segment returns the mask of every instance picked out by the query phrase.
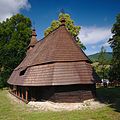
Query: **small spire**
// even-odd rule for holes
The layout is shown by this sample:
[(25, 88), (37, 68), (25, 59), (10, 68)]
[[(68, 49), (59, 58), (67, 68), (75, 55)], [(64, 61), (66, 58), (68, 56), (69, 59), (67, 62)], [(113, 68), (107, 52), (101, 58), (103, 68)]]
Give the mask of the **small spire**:
[(64, 17), (62, 17), (61, 21), (60, 19), (61, 25), (61, 26), (65, 26), (65, 23), (66, 21)]
[(30, 44), (29, 43), (28, 49), (30, 49), (34, 47), (37, 42), (36, 36), (37, 36), (35, 29), (33, 29), (32, 32)]
[(35, 28), (32, 30), (32, 36), (37, 36)]

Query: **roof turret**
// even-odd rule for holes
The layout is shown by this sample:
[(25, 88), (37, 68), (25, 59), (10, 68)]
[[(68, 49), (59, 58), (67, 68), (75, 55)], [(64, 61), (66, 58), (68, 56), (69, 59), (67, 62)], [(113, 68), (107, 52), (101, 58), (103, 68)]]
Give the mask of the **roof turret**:
[(37, 36), (35, 29), (33, 29), (32, 32), (30, 44), (28, 45), (28, 49), (31, 49), (29, 48), (34, 47), (37, 42), (36, 36)]

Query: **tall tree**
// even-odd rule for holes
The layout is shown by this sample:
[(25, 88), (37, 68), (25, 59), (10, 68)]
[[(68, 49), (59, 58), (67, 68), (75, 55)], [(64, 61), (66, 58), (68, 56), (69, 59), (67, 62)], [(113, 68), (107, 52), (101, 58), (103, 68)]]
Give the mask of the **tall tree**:
[(6, 81), (14, 68), (19, 64), (25, 55), (26, 49), (29, 43), (31, 32), (31, 23), (30, 19), (20, 14), (18, 14), (11, 17), (11, 18), (6, 20), (1, 23), (0, 24), (0, 87), (2, 87), (6, 85)]
[(107, 78), (108, 79), (109, 78), (108, 74), (109, 76), (109, 72), (110, 66), (108, 60), (106, 58), (106, 50), (102, 45), (101, 50), (99, 53), (97, 62), (95, 62), (92, 64), (95, 69), (97, 73), (100, 77), (102, 79), (106, 79)]
[(107, 61), (105, 57), (106, 51), (106, 50), (102, 45), (100, 53), (98, 57), (98, 60), (100, 69), (100, 73), (99, 73), (102, 79), (105, 79), (107, 76), (107, 68), (106, 70), (107, 66), (106, 68)]
[(112, 80), (116, 80), (120, 81), (120, 14), (118, 14), (116, 18), (116, 21), (114, 25), (113, 26), (111, 31), (113, 35), (111, 39), (109, 39), (109, 41), (107, 42), (109, 42), (111, 47), (113, 51), (113, 57), (111, 66), (110, 79)]
[(71, 34), (76, 40), (76, 41), (83, 50), (87, 49), (86, 48), (81, 42), (78, 36), (78, 35), (80, 31), (80, 26), (76, 26), (75, 27), (74, 22), (71, 18), (69, 14), (66, 14), (62, 12), (59, 14), (58, 20), (54, 20), (51, 22), (51, 26), (47, 28), (44, 32), (45, 37), (46, 36), (52, 32), (54, 30), (58, 28), (61, 24), (61, 22), (60, 22), (62, 18), (64, 18), (66, 22), (65, 25), (68, 30)]

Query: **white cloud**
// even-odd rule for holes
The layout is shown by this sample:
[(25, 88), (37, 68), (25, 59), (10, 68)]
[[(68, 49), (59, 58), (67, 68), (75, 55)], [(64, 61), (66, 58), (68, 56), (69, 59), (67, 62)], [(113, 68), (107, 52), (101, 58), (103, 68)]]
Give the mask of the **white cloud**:
[(107, 42), (102, 45), (105, 47), (109, 47), (111, 45)]
[(86, 45), (91, 45), (96, 44), (100, 42), (105, 42), (106, 44), (106, 41), (110, 38), (111, 34), (111, 28), (103, 27), (82, 27), (80, 33), (79, 32), (79, 37), (82, 43)]
[(29, 0), (0, 0), (0, 21), (6, 20), (5, 19), (10, 17), (15, 14), (20, 12), (21, 9), (27, 9), (28, 10), (31, 6), (29, 2), (27, 1)]

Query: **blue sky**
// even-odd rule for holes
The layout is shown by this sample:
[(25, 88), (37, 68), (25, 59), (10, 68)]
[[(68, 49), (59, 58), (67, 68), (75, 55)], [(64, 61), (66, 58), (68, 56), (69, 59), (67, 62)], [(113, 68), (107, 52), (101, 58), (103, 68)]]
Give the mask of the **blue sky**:
[(61, 9), (64, 9), (65, 12), (71, 15), (71, 17), (75, 22), (76, 25), (80, 25), (81, 26), (81, 30), (79, 36), (82, 42), (83, 42), (87, 49), (86, 48), (85, 52), (87, 55), (95, 53), (100, 51), (100, 48), (104, 45), (107, 51), (112, 51), (107, 43), (107, 41), (112, 35), (110, 31), (114, 22), (115, 22), (115, 17), (119, 12), (120, 14), (120, 0), (43, 0), (1, 0), (0, 3), (0, 21), (5, 20), (8, 16), (8, 18), (17, 13), (21, 13), (30, 18), (36, 29), (37, 33), (37, 38), (40, 39), (45, 35), (43, 34), (45, 29), (50, 26), (51, 21), (56, 19), (57, 20), (58, 15)]

